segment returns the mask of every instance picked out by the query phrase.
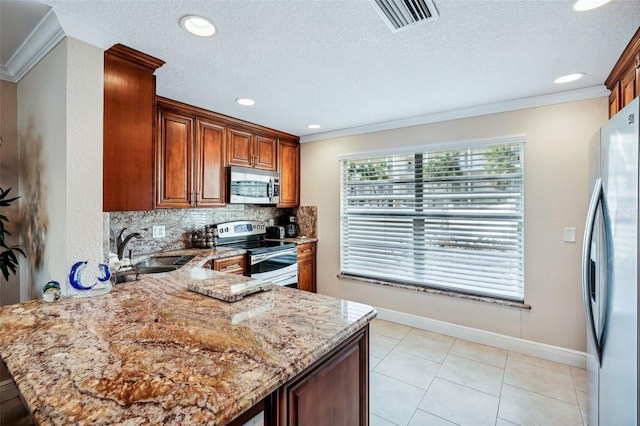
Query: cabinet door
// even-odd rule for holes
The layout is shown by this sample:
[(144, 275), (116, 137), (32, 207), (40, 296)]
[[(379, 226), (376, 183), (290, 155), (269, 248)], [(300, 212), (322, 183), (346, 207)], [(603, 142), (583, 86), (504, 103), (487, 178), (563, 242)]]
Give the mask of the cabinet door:
[[(158, 131), (156, 145), (156, 207), (171, 207), (176, 208), (192, 206), (194, 198), (193, 173), (194, 158), (193, 125), (193, 119), (189, 116), (180, 115), (172, 112), (158, 110)], [(130, 183), (134, 185), (135, 181)]]
[(253, 165), (255, 168), (272, 171), (275, 171), (277, 166), (276, 160), (277, 150), (277, 142), (275, 138), (259, 135), (255, 135), (253, 159)]
[(628, 104), (636, 97), (636, 70), (635, 66), (630, 68), (622, 77), (620, 84), (620, 88), (621, 92), (620, 94), (621, 102), (620, 109), (624, 108)]
[(229, 128), (228, 131), (227, 156), (227, 165), (246, 167), (252, 167), (253, 143), (253, 133), (233, 128)]
[(277, 206), (283, 208), (299, 206), (300, 200), (300, 148), (298, 142), (279, 139), (278, 144), (278, 170), (280, 174), (280, 202)]
[(312, 242), (298, 245), (297, 249), (298, 257), (298, 289), (316, 293), (316, 243)]
[(611, 91), (609, 98), (609, 118), (613, 117), (620, 109), (620, 84), (621, 83), (617, 82)]
[(202, 119), (196, 119), (196, 151), (197, 155), (196, 162), (196, 205), (201, 207), (225, 206), (226, 176), (224, 163), (225, 141), (226, 130), (223, 125)]
[(639, 54), (636, 60), (637, 65), (636, 72), (635, 84), (636, 86), (635, 92), (637, 96), (640, 96), (640, 54)]
[(153, 161), (153, 136), (155, 80), (152, 70), (146, 69), (129, 60), (124, 59), (119, 55), (131, 49), (119, 45), (105, 52), (104, 59), (103, 165), (103, 211), (144, 211), (153, 209), (153, 182), (154, 178)]
[(293, 383), (283, 386), (279, 392), (278, 411), (278, 426), (333, 425), (365, 426), (369, 424), (368, 414), (369, 410), (368, 379), (368, 326), (350, 339), (335, 353), (308, 373), (303, 375)]

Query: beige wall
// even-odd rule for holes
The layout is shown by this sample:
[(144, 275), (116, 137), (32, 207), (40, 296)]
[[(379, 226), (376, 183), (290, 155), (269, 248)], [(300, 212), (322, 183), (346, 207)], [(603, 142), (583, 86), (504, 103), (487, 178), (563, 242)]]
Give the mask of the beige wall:
[[(19, 196), (19, 182), (18, 175), (19, 153), (17, 121), (17, 84), (0, 80), (0, 135), (4, 141), (0, 149), (0, 187), (4, 189), (12, 188), (10, 196)], [(8, 282), (0, 277), (0, 305), (19, 302), (20, 289), (19, 272), (15, 275), (11, 276)], [(0, 212), (10, 219), (9, 229), (13, 236), (6, 238), (12, 244), (19, 244), (19, 203), (15, 202), (8, 208)], [(19, 263), (25, 260), (20, 258)]]
[[(40, 290), (47, 281), (55, 280), (65, 284), (71, 264), (80, 260), (102, 261), (102, 108), (103, 52), (99, 49), (66, 37), (18, 82), (18, 112), (19, 134), (22, 162), (20, 186), (23, 196), (21, 206), (23, 213), (23, 239), (29, 259), (22, 266), (21, 300), (39, 297)], [(42, 251), (42, 265), (33, 265), (39, 247)]]
[[(587, 142), (607, 118), (607, 98), (595, 99), (470, 118), (303, 144), (301, 148), (301, 204), (318, 206), (318, 293), (359, 301), (375, 306), (576, 350), (585, 351), (586, 340), (580, 277), (581, 248), (588, 194), (587, 171)], [(453, 141), (505, 136), (526, 133), (525, 157), (525, 302), (533, 307), (527, 310), (336, 278), (339, 271), (339, 173), (337, 156), (341, 154)], [(577, 243), (563, 243), (563, 227), (576, 227)]]

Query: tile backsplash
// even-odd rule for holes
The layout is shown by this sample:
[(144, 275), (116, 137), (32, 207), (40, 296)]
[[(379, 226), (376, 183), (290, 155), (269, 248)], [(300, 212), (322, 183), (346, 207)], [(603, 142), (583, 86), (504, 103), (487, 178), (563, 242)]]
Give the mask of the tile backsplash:
[[(237, 204), (218, 208), (200, 209), (159, 209), (148, 211), (120, 212), (104, 213), (104, 219), (105, 245), (104, 250), (106, 259), (108, 252), (115, 252), (115, 237), (125, 228), (125, 235), (135, 232), (142, 234), (143, 238), (131, 239), (126, 248), (125, 257), (131, 249), (134, 256), (187, 248), (191, 247), (190, 236), (192, 231), (202, 228), (206, 225), (238, 220), (255, 220), (262, 221), (268, 224), (270, 219), (276, 220), (278, 216), (298, 212), (300, 217), (301, 235), (315, 236), (316, 208), (303, 206), (297, 209), (278, 209), (274, 207), (265, 207)], [(165, 238), (152, 238), (152, 226), (165, 225)]]

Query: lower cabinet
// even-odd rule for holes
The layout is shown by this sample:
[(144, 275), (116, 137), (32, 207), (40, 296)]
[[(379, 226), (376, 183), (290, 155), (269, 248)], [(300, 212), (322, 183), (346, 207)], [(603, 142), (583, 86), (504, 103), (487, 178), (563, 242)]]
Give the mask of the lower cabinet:
[(211, 269), (213, 269), (217, 271), (235, 274), (242, 275), (244, 274), (245, 266), (245, 255), (240, 255), (231, 257), (213, 260), (213, 264)]
[(316, 293), (316, 242), (311, 242), (297, 245), (298, 263), (298, 289), (304, 290)]
[(306, 426), (310, 425), (353, 426), (369, 426), (369, 325), (366, 325), (328, 354), (230, 423), (233, 426), (263, 425), (276, 426)]
[(282, 426), (326, 425), (363, 426), (368, 425), (369, 403), (369, 334), (367, 325), (326, 357), (285, 385), (277, 391), (275, 425)]

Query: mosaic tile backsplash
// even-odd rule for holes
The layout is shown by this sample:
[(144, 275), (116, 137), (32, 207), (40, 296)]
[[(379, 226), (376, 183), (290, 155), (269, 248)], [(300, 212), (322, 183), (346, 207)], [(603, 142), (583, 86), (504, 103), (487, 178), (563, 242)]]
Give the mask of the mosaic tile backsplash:
[[(219, 208), (201, 209), (159, 209), (148, 211), (120, 212), (104, 213), (105, 228), (105, 244), (104, 251), (106, 259), (109, 252), (116, 252), (115, 239), (122, 229), (126, 228), (125, 235), (135, 232), (139, 233), (144, 237), (131, 239), (126, 248), (125, 257), (131, 249), (134, 257), (142, 255), (174, 250), (178, 250), (191, 247), (190, 236), (192, 232), (207, 225), (238, 220), (257, 220), (269, 224), (270, 219), (277, 220), (280, 215), (298, 214), (301, 230), (301, 234), (310, 237), (316, 237), (315, 225), (317, 208), (313, 207), (302, 206), (297, 209), (278, 209), (274, 207), (265, 207), (237, 204)], [(152, 238), (152, 226), (165, 225), (165, 238)]]

